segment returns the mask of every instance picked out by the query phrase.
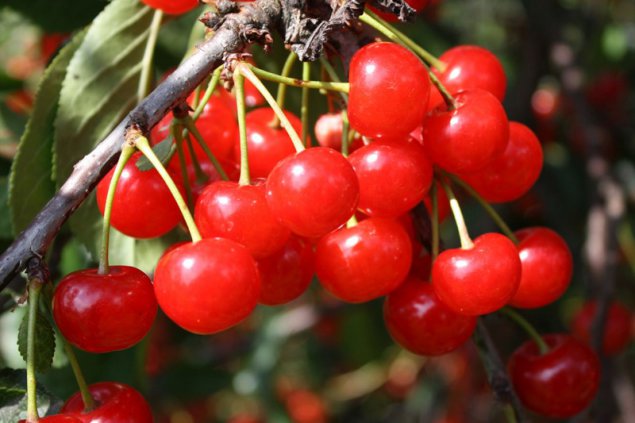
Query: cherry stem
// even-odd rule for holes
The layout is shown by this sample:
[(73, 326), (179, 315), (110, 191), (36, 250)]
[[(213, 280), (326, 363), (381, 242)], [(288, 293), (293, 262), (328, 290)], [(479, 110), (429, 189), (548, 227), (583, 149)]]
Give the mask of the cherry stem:
[(64, 349), (78, 386), (84, 405), (84, 413), (94, 409), (96, 404), (91, 394), (74, 351), (73, 348), (67, 340), (61, 335), (59, 337), (62, 341)]
[(443, 172), (444, 175), (449, 178), (458, 185), (478, 202), (486, 212), (506, 236), (512, 240), (515, 244), (519, 244), (519, 240), (497, 211), (475, 190), (467, 183), (454, 175)]
[(451, 95), (447, 89), (441, 82), (435, 74), (428, 69), (428, 74), (432, 83), (433, 83), (440, 93), (445, 103), (450, 111), (456, 109), (456, 105), (454, 97)]
[(116, 187), (126, 164), (129, 160), (135, 150), (134, 147), (125, 144), (122, 148), (119, 158), (109, 185), (105, 204), (102, 231), (102, 245), (100, 253), (100, 258), (98, 270), (98, 274), (103, 275), (109, 273), (109, 250), (110, 226), (113, 204), (115, 196)]
[[(301, 96), (301, 113), (302, 133), (301, 138), (305, 146), (308, 147), (308, 132), (309, 110), (309, 88), (303, 86)], [(302, 80), (310, 80), (310, 62), (302, 62)]]
[[(220, 175), (221, 179), (226, 181), (229, 179), (226, 173), (215, 156), (212, 152), (200, 133), (193, 120), (190, 116), (186, 116), (180, 120), (188, 131), (188, 132), (192, 134), (199, 145), (203, 150), (210, 161), (219, 175)], [(195, 154), (192, 149), (191, 154), (193, 162), (197, 163)], [(207, 175), (204, 175), (205, 179), (207, 179)]]
[(459, 204), (451, 188), (445, 181), (441, 180), (441, 183), (447, 195), (459, 235), (462, 249), (469, 249), (473, 248), (474, 244), (469, 235), (465, 221)]
[(233, 76), (234, 84), (236, 88), (236, 96), (237, 114), (239, 130), (240, 148), (240, 170), (239, 185), (250, 185), (250, 176), (247, 139), (246, 120), (246, 114), (244, 84), (244, 76), (239, 72), (234, 72)]
[(530, 338), (535, 342), (538, 347), (541, 354), (543, 355), (549, 352), (549, 348), (544, 340), (537, 331), (526, 319), (513, 309), (509, 307), (504, 307), (499, 311), (508, 317), (512, 320), (525, 331)]
[(148, 40), (147, 40), (141, 66), (141, 72), (139, 81), (137, 97), (139, 103), (146, 97), (150, 91), (151, 85), (151, 79), (153, 67), (154, 54), (160, 28), (162, 22), (163, 12), (157, 8), (154, 12), (152, 21), (149, 30)]
[(264, 70), (248, 64), (241, 65), (249, 68), (257, 76), (265, 80), (297, 87), (307, 87), (313, 89), (322, 89), (330, 91), (334, 91), (348, 93), (349, 89), (349, 83), (339, 82), (311, 81), (304, 81), (300, 79), (286, 77), (273, 73)]
[(193, 243), (199, 242), (202, 238), (186, 203), (174, 182), (164, 167), (151, 148), (147, 139), (143, 136), (139, 135), (134, 139), (134, 144), (147, 158), (153, 165), (164, 181), (164, 182), (170, 191), (182, 214), (190, 234)]
[[(222, 65), (215, 69), (213, 73), (209, 83), (203, 96), (199, 101), (192, 115), (192, 119), (195, 121), (198, 119), (204, 110), (205, 106), (209, 101), (217, 87), (220, 80), (222, 70), (223, 66)], [(195, 96), (196, 101), (198, 96)]]
[(366, 10), (359, 18), (362, 22), (372, 27), (393, 41), (397, 42), (409, 48), (421, 57), (424, 61), (442, 72), (446, 69), (447, 65), (436, 57), (393, 26), (385, 21), (369, 10)]
[(185, 188), (187, 203), (190, 208), (193, 208), (194, 204), (192, 191), (189, 179), (187, 172), (187, 166), (182, 144), (183, 144), (183, 140), (182, 133), (180, 126), (173, 125), (171, 128), (172, 132), (174, 138), (181, 171), (181, 175)]
[(284, 113), (270, 93), (252, 70), (253, 69), (257, 69), (243, 62), (237, 64), (235, 71), (242, 74), (246, 78), (258, 89), (278, 117), (281, 125), (287, 132), (297, 152), (304, 151), (305, 147), (300, 138)]
[[(330, 62), (324, 57), (320, 57), (321, 64), (331, 80), (337, 83), (341, 83), (341, 79), (335, 70)], [(343, 92), (339, 92), (345, 104), (348, 103), (348, 98), (347, 94)]]
[(435, 181), (433, 181), (431, 189), (432, 216), (432, 262), (434, 263), (439, 254), (440, 243), (439, 228), (440, 222), (439, 224), (438, 201), (438, 194), (437, 185)]
[(36, 354), (35, 347), (36, 327), (40, 294), (42, 287), (42, 281), (37, 278), (33, 278), (28, 281), (28, 306), (29, 304), (28, 314), (26, 366), (27, 386), (27, 417), (26, 422), (33, 423), (38, 421), (39, 417), (37, 409), (37, 401), (35, 367), (35, 356)]
[(512, 405), (510, 404), (505, 404), (503, 407), (503, 412), (508, 423), (517, 423), (518, 421), (516, 417), (516, 414)]
[[(285, 77), (289, 76), (294, 65), (297, 59), (297, 56), (295, 52), (290, 52), (284, 64), (281, 72), (281, 76)], [(287, 85), (281, 82), (280, 82), (278, 86), (277, 96), (276, 98), (277, 102), (281, 108), (284, 108), (285, 101), (286, 97), (286, 91)], [(280, 123), (277, 117), (275, 117), (274, 124), (275, 127), (279, 127)]]
[(349, 153), (349, 122), (346, 110), (342, 110), (341, 114), (342, 120), (342, 135), (341, 154), (345, 157), (347, 157)]
[(349, 219), (346, 224), (346, 228), (350, 228), (354, 227), (358, 225), (358, 221), (355, 215), (355, 213), (353, 213), (353, 214)]

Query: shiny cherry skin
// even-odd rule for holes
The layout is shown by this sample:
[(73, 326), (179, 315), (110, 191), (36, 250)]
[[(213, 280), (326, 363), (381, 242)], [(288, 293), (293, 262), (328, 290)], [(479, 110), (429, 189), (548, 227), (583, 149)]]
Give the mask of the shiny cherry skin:
[(468, 183), (486, 200), (491, 203), (500, 203), (516, 200), (529, 191), (539, 177), (543, 162), (543, 154), (540, 142), (532, 130), (522, 124), (515, 122), (509, 122), (509, 138), (505, 150), (491, 161), (480, 171), (463, 175), (462, 178)]
[(366, 45), (357, 51), (352, 57), (349, 68), (349, 78), (350, 86), (348, 110), (351, 127), (367, 137), (396, 137), (406, 135), (422, 123), (427, 108), (430, 88), (430, 82), (426, 67), (412, 52), (396, 43), (378, 42)]
[[(342, 144), (342, 134), (343, 128), (342, 113), (325, 113), (318, 118), (314, 127), (314, 131), (316, 139), (319, 145), (323, 147), (329, 147), (341, 152)], [(348, 147), (349, 154), (358, 149), (364, 145), (362, 138), (357, 133), (352, 142)]]
[(284, 225), (300, 236), (315, 238), (322, 236), (343, 224), (353, 215), (359, 199), (359, 184), (356, 174), (349, 162), (338, 152), (332, 149), (323, 147), (315, 147), (307, 149), (280, 162), (273, 170), (266, 181), (267, 201), (272, 211)]
[[(81, 423), (83, 421), (71, 415), (67, 414), (59, 414), (40, 418), (37, 422), (46, 423)], [(18, 420), (18, 423), (26, 423), (26, 420)]]
[(170, 319), (186, 330), (196, 334), (212, 334), (236, 325), (248, 316), (256, 306), (260, 290), (260, 280), (256, 264), (246, 247), (233, 241), (221, 238), (205, 238), (200, 241), (183, 245), (164, 255), (158, 262), (154, 279), (155, 294), (160, 307)]
[(422, 146), (414, 143), (390, 143), (374, 142), (359, 149), (349, 156), (349, 160), (358, 177), (360, 189), (360, 196), (358, 208), (368, 215), (378, 217), (397, 217), (405, 213), (422, 201), (432, 182), (432, 167), (426, 156)]
[[(259, 108), (247, 113), (246, 118), (248, 153), (250, 176), (254, 178), (266, 178), (279, 161), (294, 154), (295, 150), (292, 141), (285, 129), (281, 127), (273, 127), (272, 123), (274, 120), (275, 114), (271, 108), (266, 107), (264, 108)], [(298, 134), (302, 134), (302, 125), (300, 119), (291, 112), (285, 111), (284, 114), (289, 120), (292, 126)], [(237, 163), (241, 163), (240, 156), (240, 143), (238, 139), (234, 142), (234, 158)]]
[[(603, 329), (602, 350), (605, 355), (614, 355), (619, 353), (624, 350), (631, 340), (631, 328), (632, 314), (628, 309), (618, 302), (611, 302), (608, 307), (605, 325)], [(571, 331), (574, 337), (588, 344), (591, 342), (591, 332), (593, 323), (597, 313), (597, 301), (587, 301), (578, 312), (574, 315), (571, 326)]]
[(320, 282), (324, 288), (336, 297), (346, 302), (357, 303), (369, 301), (389, 293), (398, 287), (405, 279), (409, 272), (412, 259), (412, 247), (409, 237), (401, 225), (394, 220), (371, 217), (360, 222), (355, 226), (338, 230), (323, 237), (316, 246), (316, 272)]
[(96, 408), (88, 412), (84, 412), (84, 404), (79, 392), (76, 393), (67, 400), (61, 410), (64, 413), (70, 414), (76, 417), (83, 423), (150, 423), (154, 422), (151, 410), (148, 404), (141, 394), (130, 386), (121, 383), (111, 382), (101, 382), (89, 385), (89, 390), (96, 403)]
[(509, 127), (506, 114), (499, 100), (490, 93), (484, 90), (461, 91), (454, 96), (455, 106), (451, 111), (446, 104), (442, 104), (429, 113), (424, 128), (424, 144), (431, 160), (444, 169), (453, 173), (465, 173), (477, 171), (486, 167), (494, 158), (505, 150), (509, 137)]
[(458, 313), (470, 316), (482, 315), (498, 310), (507, 304), (517, 290), (521, 275), (521, 264), (516, 246), (506, 237), (496, 233), (487, 233), (475, 239), (473, 248), (467, 249), (449, 249), (442, 252), (433, 264), (432, 271), (432, 283), (436, 294), (449, 308)]
[(188, 12), (198, 6), (199, 4), (198, 0), (140, 0), (145, 4), (154, 9), (159, 9), (168, 14), (175, 15), (179, 15)]
[(235, 241), (245, 246), (255, 258), (265, 258), (283, 247), (290, 235), (290, 231), (280, 223), (272, 213), (267, 203), (264, 184), (256, 185), (240, 185), (236, 182), (224, 181), (219, 181), (208, 185), (197, 199), (194, 215), (195, 220), (202, 236), (206, 238), (221, 237)]
[[(181, 213), (169, 190), (159, 174), (155, 169), (142, 171), (137, 168), (136, 163), (141, 153), (135, 153), (125, 166), (118, 182), (112, 208), (111, 225), (124, 234), (136, 238), (153, 238), (161, 236), (173, 229), (179, 222), (181, 218)], [(104, 213), (107, 194), (110, 182), (114, 173), (114, 169), (112, 169), (97, 185), (96, 194), (97, 202), (100, 212)], [(178, 175), (172, 175), (176, 185), (183, 193)]]
[[(445, 88), (452, 94), (462, 90), (482, 89), (491, 92), (500, 102), (504, 100), (507, 82), (504, 69), (498, 58), (488, 50), (478, 46), (470, 45), (462, 45), (451, 48), (444, 53), (438, 58), (447, 66), (442, 72), (433, 67), (433, 71)], [(431, 86), (430, 108), (435, 107), (444, 101), (436, 87)]]
[(442, 355), (454, 350), (462, 345), (471, 337), (476, 325), (476, 317), (460, 315), (451, 310), (442, 302), (438, 298), (430, 284), (421, 280), (411, 277), (394, 291), (387, 296), (383, 308), (384, 320), (389, 333), (394, 340), (404, 348), (416, 354), (427, 356), (433, 356)]
[(585, 344), (566, 334), (552, 334), (542, 336), (550, 350), (542, 355), (534, 341), (528, 341), (515, 351), (510, 358), (508, 364), (509, 375), (515, 390), (522, 403), (530, 410), (544, 416), (562, 419), (576, 415), (589, 405), (597, 392), (600, 374), (600, 364), (597, 355)]
[(97, 269), (87, 269), (74, 272), (65, 276), (55, 289), (53, 300), (53, 315), (57, 326), (68, 341), (82, 350), (94, 353), (103, 353), (129, 348), (141, 340), (150, 330), (157, 312), (157, 304), (151, 282), (147, 275), (137, 268), (126, 266), (111, 266), (107, 274), (99, 274)]
[(538, 308), (551, 303), (559, 298), (567, 289), (571, 281), (573, 269), (573, 259), (569, 248), (564, 240), (555, 231), (542, 227), (533, 227), (514, 232), (519, 241), (517, 246), (522, 266), (521, 279), (517, 290), (509, 303), (515, 307), (524, 308)]
[(262, 282), (259, 303), (271, 306), (285, 304), (295, 299), (305, 292), (312, 280), (314, 273), (314, 255), (312, 245), (308, 242), (296, 236), (292, 235), (281, 249), (268, 257), (258, 260), (257, 264)]

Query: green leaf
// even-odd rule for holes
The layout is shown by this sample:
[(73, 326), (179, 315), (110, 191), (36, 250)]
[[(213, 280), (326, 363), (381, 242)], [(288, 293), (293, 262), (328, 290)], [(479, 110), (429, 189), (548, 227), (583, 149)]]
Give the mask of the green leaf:
[(52, 170), (53, 126), (57, 109), (57, 104), (68, 64), (82, 41), (84, 33), (80, 33), (67, 45), (60, 52), (47, 69), (39, 85), (32, 113), (20, 142), (17, 153), (12, 164), (9, 193), (9, 201), (14, 232), (16, 234), (23, 230), (31, 221), (37, 213), (55, 193)]
[[(26, 393), (26, 371), (6, 368), (0, 371), (0, 422), (15, 422), (26, 417), (27, 400)], [(53, 396), (38, 385), (36, 396), (37, 394), (38, 413), (42, 416), (55, 412), (61, 407), (61, 401)]]
[[(159, 143), (155, 145), (152, 149), (157, 157), (163, 165), (166, 165), (173, 155), (176, 150), (176, 145), (175, 145), (171, 136), (169, 136)], [(139, 170), (143, 171), (147, 171), (153, 169), (154, 167), (150, 161), (144, 156), (143, 156), (137, 160), (136, 165)]]
[[(71, 61), (60, 96), (59, 108), (55, 123), (54, 160), (54, 174), (59, 187), (71, 173), (73, 165), (92, 150), (119, 122), (135, 104), (141, 65), (153, 12), (137, 0), (113, 0), (93, 22), (84, 40)], [(101, 218), (92, 193), (69, 221), (71, 230), (96, 258), (100, 242)]]
[(92, 20), (107, 4), (107, 0), (56, 0), (52, 2), (49, 0), (4, 0), (4, 5), (8, 6), (26, 17), (39, 26), (46, 32), (70, 32), (89, 24)]
[(0, 177), (0, 239), (12, 239), (12, 233), (10, 221), (10, 217), (8, 199), (9, 183), (7, 177)]
[(122, 234), (113, 229), (111, 231), (109, 260), (112, 265), (127, 265), (134, 266), (147, 273), (153, 272), (155, 266), (166, 248), (178, 240), (175, 236), (170, 236), (153, 239), (135, 239)]
[[(35, 358), (34, 362), (36, 371), (42, 373), (47, 371), (51, 367), (55, 350), (55, 337), (54, 330), (49, 320), (42, 314), (38, 312), (37, 315), (35, 329)], [(28, 329), (29, 313), (27, 312), (24, 316), (18, 331), (18, 348), (21, 355), (26, 362), (27, 359), (27, 347)]]

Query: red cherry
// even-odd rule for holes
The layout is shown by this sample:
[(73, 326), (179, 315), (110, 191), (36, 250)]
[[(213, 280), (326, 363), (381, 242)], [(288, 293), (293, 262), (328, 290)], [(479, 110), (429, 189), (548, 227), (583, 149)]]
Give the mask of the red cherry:
[(199, 5), (198, 0), (140, 0), (145, 4), (154, 9), (159, 9), (168, 14), (177, 15), (183, 14), (193, 9)]
[(573, 268), (573, 262), (572, 255), (566, 243), (556, 232), (544, 227), (533, 227), (514, 232), (520, 243), (517, 245), (522, 267), (520, 283), (516, 292), (510, 301), (511, 305), (521, 308), (538, 308), (557, 300), (567, 289), (571, 280)]
[(259, 303), (272, 306), (288, 303), (301, 295), (309, 286), (314, 274), (314, 255), (312, 247), (309, 243), (297, 237), (292, 235), (282, 249), (268, 257), (258, 260), (257, 263), (262, 282)]
[(124, 384), (112, 382), (100, 382), (89, 386), (89, 390), (96, 403), (96, 408), (90, 411), (84, 412), (85, 407), (80, 392), (75, 393), (72, 397), (67, 400), (61, 410), (62, 412), (71, 414), (84, 423), (151, 423), (154, 421), (151, 410), (148, 404), (141, 394), (131, 387)]
[(198, 334), (212, 334), (226, 329), (237, 324), (248, 316), (256, 306), (260, 289), (260, 281), (255, 261), (245, 247), (233, 241), (221, 238), (207, 238), (195, 243), (188, 243), (173, 250), (160, 259), (155, 272), (154, 285), (156, 297), (160, 307), (171, 320), (188, 331)]
[(509, 136), (509, 126), (506, 114), (499, 100), (490, 93), (484, 90), (461, 91), (454, 96), (455, 102), (455, 108), (450, 111), (445, 103), (439, 106), (428, 114), (427, 120), (424, 126), (424, 145), (432, 161), (447, 171), (455, 173), (463, 173), (474, 172), (484, 168), (498, 155), (505, 150)]
[(510, 122), (509, 127), (509, 138), (505, 150), (497, 156), (484, 168), (478, 172), (462, 175), (463, 179), (467, 182), (488, 202), (497, 203), (512, 201), (521, 197), (534, 185), (542, 169), (543, 159), (542, 147), (538, 139), (531, 129), (520, 123)]
[[(159, 174), (155, 169), (144, 171), (139, 170), (136, 165), (136, 161), (141, 157), (141, 153), (135, 153), (125, 166), (118, 182), (112, 207), (111, 222), (112, 226), (124, 234), (136, 238), (152, 238), (164, 235), (176, 226), (181, 218), (181, 213), (169, 190)], [(96, 194), (97, 202), (100, 212), (104, 213), (107, 194), (110, 182), (114, 173), (114, 169), (112, 169), (97, 185)], [(180, 184), (178, 175), (172, 175), (179, 189)]]
[[(624, 350), (631, 340), (631, 312), (621, 304), (617, 302), (612, 302), (607, 311), (606, 321), (603, 330), (602, 350), (605, 355), (612, 355), (617, 354)], [(575, 315), (572, 321), (571, 329), (573, 336), (588, 344), (591, 342), (591, 332), (593, 323), (597, 313), (597, 301), (588, 301), (583, 306)]]
[(359, 209), (370, 216), (383, 217), (397, 217), (412, 209), (416, 204), (422, 201), (432, 182), (432, 167), (425, 155), (425, 151), (421, 145), (413, 143), (387, 143), (375, 142), (361, 148), (350, 155), (349, 160), (358, 177), (360, 189)]
[[(436, 186), (437, 199), (438, 209), (438, 214), (439, 222), (443, 222), (451, 213), (450, 204), (445, 191), (442, 186), (439, 182), (435, 182)], [(432, 204), (431, 191), (424, 198), (424, 203), (429, 214), (432, 219)]]
[(267, 180), (267, 200), (272, 211), (283, 224), (299, 235), (312, 238), (320, 237), (342, 225), (352, 216), (359, 199), (359, 184), (353, 168), (341, 154), (330, 148), (315, 147), (307, 149), (280, 162), (273, 170)]
[[(323, 147), (329, 147), (334, 149), (340, 151), (342, 147), (342, 134), (343, 128), (342, 113), (327, 113), (320, 116), (315, 123), (314, 131), (318, 144)], [(356, 150), (364, 145), (362, 138), (357, 133), (352, 142), (348, 147), (349, 154)]]
[(408, 274), (412, 258), (412, 249), (409, 237), (400, 224), (393, 220), (376, 218), (371, 217), (350, 228), (344, 228), (324, 236), (316, 246), (316, 272), (323, 287), (333, 295), (345, 301), (355, 303), (365, 302), (387, 294), (399, 286)]
[(137, 268), (126, 266), (111, 266), (108, 274), (99, 274), (97, 269), (88, 269), (75, 272), (64, 277), (55, 290), (53, 301), (53, 316), (58, 327), (67, 340), (82, 350), (94, 353), (104, 353), (128, 348), (140, 341), (149, 331), (154, 321), (157, 311), (157, 304), (151, 282), (147, 275)]
[[(82, 420), (81, 420), (68, 414), (59, 414), (40, 418), (37, 422), (46, 423), (82, 423)], [(18, 421), (18, 423), (26, 423), (26, 420), (23, 419)]]
[[(504, 98), (507, 84), (504, 68), (496, 56), (488, 50), (478, 46), (470, 45), (461, 45), (450, 49), (440, 56), (439, 60), (447, 65), (443, 72), (433, 67), (433, 71), (445, 88), (452, 94), (464, 90), (482, 89), (488, 91), (502, 102)], [(442, 97), (436, 87), (431, 86), (430, 108), (435, 107), (443, 102)]]
[(416, 354), (429, 356), (442, 355), (462, 346), (471, 337), (476, 325), (476, 318), (455, 313), (439, 300), (430, 284), (412, 277), (387, 296), (383, 310), (386, 326), (393, 339), (404, 348)]
[[(190, 185), (194, 203), (196, 203), (196, 201), (204, 189), (211, 183), (222, 180), (222, 178), (212, 163), (206, 160), (207, 161), (200, 161), (199, 164), (202, 171), (207, 178), (206, 180), (202, 181), (197, 180), (196, 170), (193, 163), (189, 163), (187, 166), (187, 174)], [(221, 160), (220, 164), (230, 181), (237, 181), (240, 173), (238, 165), (234, 161)]]
[(587, 407), (593, 399), (598, 388), (600, 373), (600, 363), (595, 353), (586, 345), (566, 334), (553, 334), (542, 336), (550, 349), (547, 353), (541, 354), (535, 342), (528, 341), (515, 351), (510, 358), (508, 365), (511, 380), (517, 394), (524, 405), (530, 410), (542, 415), (554, 418), (566, 418), (574, 416)]
[(391, 137), (405, 136), (422, 123), (427, 107), (430, 88), (430, 82), (426, 67), (412, 52), (397, 44), (386, 42), (380, 42), (367, 45), (357, 51), (351, 59), (349, 70), (350, 87), (348, 109), (351, 126), (363, 135), (373, 138), (382, 136)]
[(433, 264), (432, 271), (432, 282), (435, 292), (439, 297), (449, 308), (458, 313), (471, 316), (482, 315), (498, 310), (507, 304), (516, 291), (521, 277), (521, 264), (516, 247), (509, 239), (502, 235), (495, 233), (487, 233), (475, 239), (473, 248), (467, 249), (448, 249), (441, 253)]
[(240, 185), (236, 182), (218, 181), (207, 186), (198, 199), (194, 214), (196, 223), (203, 237), (221, 237), (233, 240), (245, 246), (255, 258), (262, 258), (272, 254), (283, 247), (290, 235), (290, 231), (279, 223), (270, 210), (265, 195), (265, 185)]
[[(248, 150), (248, 155), (250, 174), (252, 178), (266, 178), (276, 164), (286, 157), (291, 156), (296, 152), (292, 142), (285, 129), (281, 127), (272, 127), (275, 115), (274, 111), (270, 108), (260, 108), (247, 113), (246, 118)], [(302, 124), (300, 119), (291, 112), (285, 111), (284, 114), (289, 120), (292, 126), (299, 135), (302, 131)], [(236, 162), (240, 163), (240, 143), (237, 139), (234, 144), (234, 157)]]

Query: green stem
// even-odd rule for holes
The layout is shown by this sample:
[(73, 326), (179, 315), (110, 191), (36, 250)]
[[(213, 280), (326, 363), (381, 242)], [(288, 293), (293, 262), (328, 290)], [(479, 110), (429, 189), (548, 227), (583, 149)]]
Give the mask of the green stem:
[(123, 146), (108, 189), (104, 212), (102, 231), (102, 245), (100, 253), (100, 258), (98, 270), (98, 274), (103, 275), (109, 273), (109, 250), (110, 226), (112, 211), (116, 188), (121, 175), (126, 164), (134, 152), (135, 148), (126, 144)]
[(183, 148), (183, 140), (181, 127), (173, 124), (172, 131), (175, 142), (179, 163), (181, 170), (181, 175), (185, 188), (187, 202), (190, 209), (193, 209), (194, 203), (191, 185), (190, 186), (189, 176), (187, 172), (187, 165)]
[(304, 81), (300, 79), (286, 77), (260, 69), (250, 65), (246, 64), (242, 66), (249, 67), (251, 71), (260, 78), (274, 82), (299, 87), (306, 87), (314, 89), (322, 89), (339, 92), (348, 93), (350, 84), (341, 82), (308, 81)]
[(442, 186), (446, 192), (454, 218), (457, 228), (459, 235), (462, 249), (469, 249), (473, 248), (474, 244), (469, 235), (465, 221), (459, 204), (451, 188), (445, 181), (441, 181)]
[(39, 302), (39, 297), (42, 287), (42, 281), (35, 279), (30, 279), (28, 285), (28, 305), (29, 303), (28, 318), (27, 347), (26, 369), (27, 381), (27, 423), (36, 423), (39, 419), (37, 408), (36, 378), (35, 375), (35, 346), (36, 326)]
[(75, 378), (78, 385), (81, 397), (84, 404), (84, 411), (86, 412), (95, 409), (95, 402), (91, 394), (87, 384), (80, 367), (79, 363), (72, 347), (68, 341), (64, 337), (60, 335), (64, 348), (66, 354), (72, 369)]
[(533, 326), (522, 316), (517, 312), (509, 307), (505, 307), (499, 310), (512, 320), (526, 332), (527, 334), (537, 345), (541, 354), (545, 354), (549, 352), (549, 348), (544, 340)]
[(457, 176), (443, 172), (445, 176), (450, 178), (478, 202), (497, 225), (505, 235), (511, 239), (516, 245), (520, 242), (514, 233), (502, 218), (498, 212), (475, 190), (468, 184)]
[(204, 94), (194, 111), (192, 117), (195, 122), (200, 116), (204, 110), (205, 106), (209, 101), (219, 83), (223, 67), (222, 65), (217, 68), (214, 71)]
[[(303, 86), (301, 96), (301, 111), (302, 133), (302, 140), (304, 145), (308, 147), (308, 131), (309, 109), (309, 88)], [(303, 62), (302, 67), (302, 79), (306, 81), (310, 79), (310, 70), (311, 62)]]
[(362, 22), (372, 27), (393, 41), (397, 42), (411, 49), (417, 54), (426, 62), (437, 69), (442, 72), (447, 68), (446, 64), (441, 61), (393, 26), (386, 22), (367, 9), (359, 18)]
[(358, 221), (355, 215), (355, 213), (353, 213), (353, 214), (349, 219), (346, 224), (346, 228), (350, 228), (354, 227), (358, 225)]
[(505, 404), (503, 407), (503, 412), (508, 423), (517, 423), (517, 421), (516, 414), (512, 405), (510, 404)]
[[(320, 56), (320, 62), (326, 72), (331, 80), (337, 83), (341, 83), (341, 79), (331, 64), (326, 58)], [(340, 91), (340, 95), (345, 104), (349, 103), (348, 102), (348, 97), (346, 93)]]
[(281, 125), (287, 132), (297, 152), (301, 152), (305, 149), (304, 145), (295, 130), (290, 123), (288, 119), (273, 97), (251, 69), (257, 69), (243, 63), (239, 63), (234, 71), (241, 73), (246, 78), (258, 89), (280, 120)]
[(233, 76), (236, 93), (237, 115), (239, 128), (240, 150), (240, 170), (239, 185), (250, 185), (250, 177), (248, 151), (247, 139), (246, 122), (245, 97), (244, 88), (244, 76), (239, 72), (235, 72)]
[(163, 14), (161, 10), (156, 9), (149, 29), (149, 35), (147, 40), (143, 57), (137, 97), (139, 103), (147, 96), (151, 88), (151, 78), (153, 66), (154, 53), (162, 20)]
[(342, 119), (342, 135), (341, 154), (345, 157), (347, 157), (349, 152), (349, 122), (347, 113), (344, 109), (341, 113)]
[(432, 262), (433, 264), (439, 254), (440, 243), (439, 228), (440, 223), (439, 221), (438, 194), (438, 190), (436, 181), (433, 181), (431, 189), (432, 215)]
[[(297, 59), (296, 53), (290, 52), (283, 66), (280, 76), (285, 77), (289, 76), (294, 65)], [(280, 107), (284, 108), (285, 101), (286, 97), (286, 92), (287, 84), (280, 82), (278, 88), (276, 100)], [(278, 122), (276, 126), (280, 124)]]
[[(192, 134), (199, 145), (201, 147), (219, 175), (220, 175), (221, 179), (226, 181), (229, 179), (227, 175), (215, 156), (212, 152), (200, 133), (191, 117), (187, 116), (181, 120), (187, 130)], [(195, 155), (192, 151), (192, 157), (194, 161)]]
[(135, 139), (135, 145), (147, 158), (151, 162), (166, 184), (177, 204), (182, 214), (192, 239), (193, 243), (198, 242), (202, 238), (198, 229), (183, 197), (168, 173), (149, 145), (147, 138), (140, 136)]

